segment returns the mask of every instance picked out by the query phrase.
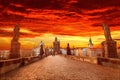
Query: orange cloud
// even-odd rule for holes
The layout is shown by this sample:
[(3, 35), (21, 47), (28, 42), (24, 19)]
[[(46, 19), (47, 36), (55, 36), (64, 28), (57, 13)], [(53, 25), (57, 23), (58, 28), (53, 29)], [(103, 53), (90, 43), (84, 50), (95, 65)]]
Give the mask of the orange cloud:
[[(120, 30), (119, 25), (120, 27), (120, 11), (119, 13), (120, 8), (118, 4), (120, 0), (114, 1), (115, 0), (106, 1), (92, 0), (94, 1), (84, 0), (68, 0), (70, 1), (62, 0), (37, 0), (31, 1), (33, 0), (15, 1), (9, 1), (1, 0), (0, 3), (0, 12), (1, 10), (0, 17), (0, 36), (2, 41), (5, 40), (2, 44), (6, 44), (2, 46), (0, 46), (0, 48), (5, 48), (5, 45), (9, 45), (12, 37), (14, 25), (20, 22), (21, 26), (20, 35), (21, 33), (20, 39), (21, 45), (22, 43), (23, 48), (27, 48), (28, 44), (32, 45), (31, 46), (30, 48), (32, 48), (34, 44), (34, 41), (37, 41), (37, 44), (34, 45), (37, 45), (42, 39), (47, 45), (51, 46), (55, 36), (57, 36), (60, 38), (62, 47), (66, 47), (66, 43), (70, 42), (72, 46), (73, 45), (82, 47), (87, 46), (89, 37), (92, 37), (94, 43), (96, 47), (100, 46), (100, 44), (104, 39), (104, 37), (102, 27), (102, 22), (106, 22), (111, 29), (111, 33), (113, 37), (113, 39), (119, 39), (119, 34)], [(120, 44), (119, 40), (117, 44)], [(29, 41), (26, 41), (26, 37), (27, 39)], [(5, 41), (8, 39), (7, 43)], [(107, 4), (103, 4), (106, 3), (107, 1)]]

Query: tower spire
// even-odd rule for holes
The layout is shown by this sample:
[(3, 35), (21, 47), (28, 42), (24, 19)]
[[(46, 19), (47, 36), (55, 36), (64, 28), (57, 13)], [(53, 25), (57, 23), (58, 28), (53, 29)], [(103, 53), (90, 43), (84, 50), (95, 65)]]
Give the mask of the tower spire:
[(90, 36), (89, 41), (89, 43), (92, 44), (92, 40)]
[(89, 42), (88, 46), (89, 48), (93, 48), (93, 45), (91, 37), (89, 38)]
[(57, 37), (55, 37), (55, 41), (57, 41)]

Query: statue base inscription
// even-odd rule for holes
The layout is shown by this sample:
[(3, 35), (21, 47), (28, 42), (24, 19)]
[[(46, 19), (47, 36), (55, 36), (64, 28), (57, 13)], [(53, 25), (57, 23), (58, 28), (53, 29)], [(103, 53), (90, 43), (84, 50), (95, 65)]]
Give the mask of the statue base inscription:
[(11, 49), (10, 53), (9, 58), (19, 58), (20, 56), (20, 43), (16, 41), (13, 41), (12, 39), (11, 44)]
[(110, 58), (117, 58), (117, 51), (116, 46), (116, 42), (112, 40), (113, 41), (104, 41), (102, 42), (103, 52), (103, 57)]

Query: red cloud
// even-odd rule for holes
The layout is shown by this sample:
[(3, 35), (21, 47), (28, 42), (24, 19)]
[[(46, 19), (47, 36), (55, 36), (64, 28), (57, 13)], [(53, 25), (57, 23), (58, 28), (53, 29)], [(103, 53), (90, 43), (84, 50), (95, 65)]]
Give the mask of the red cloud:
[[(56, 0), (49, 1), (51, 0), (46, 0), (42, 1), (38, 0), (33, 1), (33, 0), (28, 1), (24, 0), (26, 1), (11, 1), (5, 2), (7, 1), (1, 1), (0, 7), (3, 10), (0, 16), (0, 28), (14, 28), (14, 25), (19, 22), (20, 22), (22, 28), (29, 30), (33, 32), (36, 32), (40, 34), (52, 33), (53, 34), (79, 36), (91, 36), (98, 35), (102, 34), (102, 23), (104, 20), (102, 15), (105, 14), (105, 17), (106, 21), (110, 27), (114, 27), (112, 31), (117, 30), (115, 29), (120, 30), (119, 25), (120, 27), (120, 14), (119, 9), (120, 9), (117, 5), (117, 3), (119, 3), (112, 0), (112, 1), (107, 2), (107, 4), (104, 4), (102, 3), (107, 1), (100, 2), (99, 0), (97, 1), (91, 1), (91, 4), (87, 5), (90, 1), (88, 0), (87, 1), (81, 0), (71, 0), (67, 2), (66, 0), (62, 1)], [(27, 37), (33, 37), (38, 36), (40, 35), (30, 34), (33, 36), (29, 36), (29, 34), (23, 34), (22, 33), (22, 37), (26, 36)], [(98, 6), (93, 5), (92, 3), (96, 4)], [(5, 35), (2, 33), (1, 31), (1, 35)], [(98, 2), (100, 3), (97, 3)], [(117, 9), (116, 7), (117, 6)]]

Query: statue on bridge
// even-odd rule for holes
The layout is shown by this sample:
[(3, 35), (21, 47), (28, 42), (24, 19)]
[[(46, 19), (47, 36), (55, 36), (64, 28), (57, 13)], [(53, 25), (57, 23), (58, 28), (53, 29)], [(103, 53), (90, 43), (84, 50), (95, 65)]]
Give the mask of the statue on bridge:
[(69, 46), (69, 42), (67, 45), (67, 55), (71, 55), (71, 50)]
[(117, 52), (116, 45), (116, 41), (115, 41), (111, 38), (110, 29), (105, 23), (103, 23), (103, 27), (104, 33), (106, 40), (107, 41), (104, 41), (100, 44), (102, 44), (103, 53), (103, 57), (110, 58), (117, 58)]
[(18, 42), (20, 33), (19, 30), (20, 32), (20, 24), (18, 23), (19, 24), (15, 25), (13, 36), (13, 39), (11, 41), (11, 48), (9, 58), (19, 58), (20, 56), (20, 43)]
[(53, 43), (53, 55), (57, 54), (55, 53), (59, 54), (60, 52), (60, 41), (58, 41), (57, 37), (55, 37), (55, 41)]
[(13, 39), (14, 41), (18, 41), (19, 39), (20, 31), (19, 33), (20, 29), (20, 24), (19, 23), (15, 26), (14, 31), (14, 35)]
[(40, 47), (40, 52), (39, 56), (42, 57), (45, 52), (44, 51), (44, 44), (41, 40)]
[(103, 27), (104, 33), (106, 40), (107, 41), (111, 41), (112, 40), (110, 32), (110, 28), (104, 23), (103, 22)]

